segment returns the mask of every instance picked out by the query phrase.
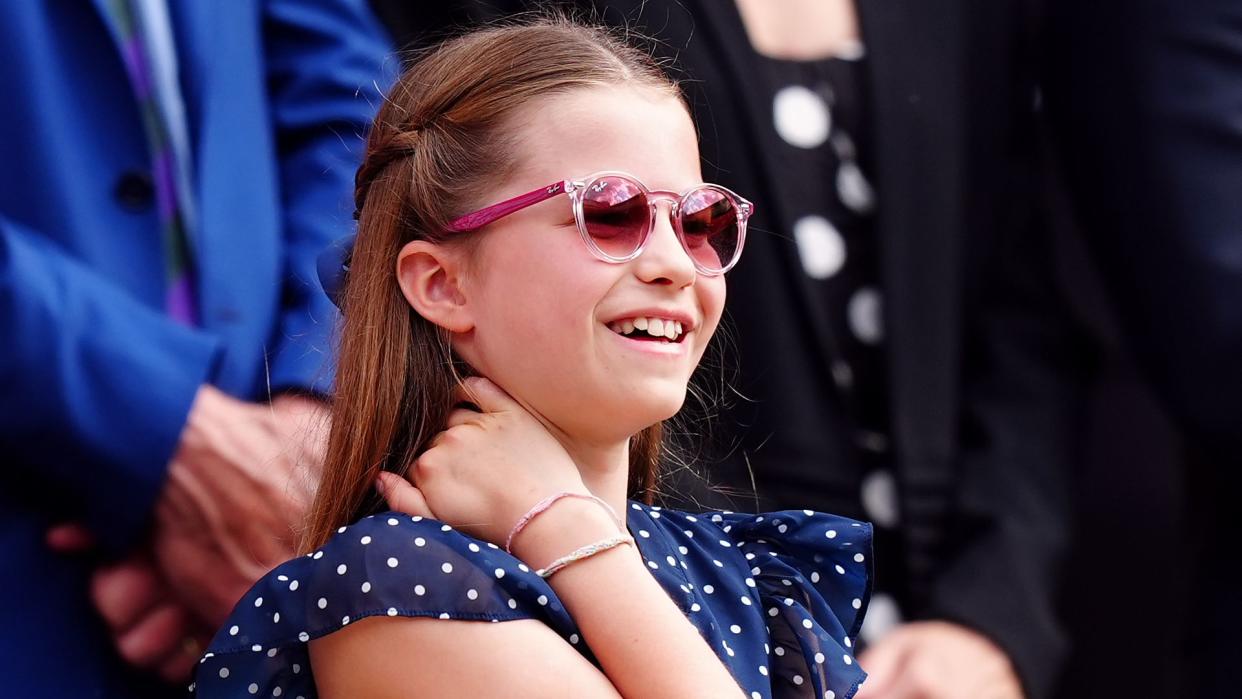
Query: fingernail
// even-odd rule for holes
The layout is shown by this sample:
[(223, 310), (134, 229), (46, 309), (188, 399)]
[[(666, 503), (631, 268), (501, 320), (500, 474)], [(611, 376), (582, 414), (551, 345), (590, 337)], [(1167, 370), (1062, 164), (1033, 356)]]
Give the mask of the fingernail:
[(385, 496), (385, 490), (386, 486), (382, 477), (377, 477), (375, 481), (375, 487), (378, 492), (381, 496)]

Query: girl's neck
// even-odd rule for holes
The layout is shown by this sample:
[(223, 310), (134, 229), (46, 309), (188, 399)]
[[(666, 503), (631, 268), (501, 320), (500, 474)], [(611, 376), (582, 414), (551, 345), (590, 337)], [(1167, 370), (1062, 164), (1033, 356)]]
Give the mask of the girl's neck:
[(579, 469), (583, 481), (589, 492), (602, 499), (615, 509), (624, 521), (629, 477), (629, 441), (603, 445), (583, 444), (568, 438), (564, 435), (558, 435), (562, 444)]

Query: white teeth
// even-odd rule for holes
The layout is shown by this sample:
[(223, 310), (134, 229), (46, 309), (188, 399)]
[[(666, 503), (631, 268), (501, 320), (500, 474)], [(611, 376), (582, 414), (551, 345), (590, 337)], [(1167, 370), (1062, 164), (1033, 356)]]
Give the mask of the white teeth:
[(636, 331), (641, 331), (648, 336), (662, 340), (675, 341), (682, 336), (685, 331), (683, 324), (679, 321), (668, 319), (649, 317), (637, 317), (632, 319), (628, 319), (612, 322), (609, 326), (613, 331), (626, 336), (632, 335)]

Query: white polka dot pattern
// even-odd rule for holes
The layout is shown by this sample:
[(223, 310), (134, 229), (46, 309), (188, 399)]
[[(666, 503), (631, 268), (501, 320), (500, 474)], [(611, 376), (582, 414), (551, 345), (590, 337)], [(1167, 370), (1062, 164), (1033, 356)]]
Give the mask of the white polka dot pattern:
[(831, 130), (831, 115), (828, 106), (820, 96), (808, 88), (798, 85), (792, 85), (781, 89), (776, 93), (773, 103), (773, 118), (775, 128), (780, 137), (791, 145), (801, 148), (814, 148), (823, 144), (827, 139)]
[(847, 319), (851, 330), (860, 342), (872, 345), (879, 343), (883, 338), (883, 330), (881, 296), (876, 288), (864, 287), (855, 292), (848, 302), (847, 309)]
[[(800, 686), (818, 696), (848, 696), (862, 674), (852, 660), (852, 639), (859, 631), (869, 569), (870, 527), (844, 519), (801, 510), (756, 516), (724, 512), (698, 517), (670, 510), (661, 511), (634, 503), (629, 511), (629, 531), (649, 534), (636, 537), (639, 553), (654, 566), (650, 573), (686, 613), (749, 695), (769, 698), (776, 686)], [(590, 660), (592, 653), (548, 583), (507, 553), (434, 521), (387, 513), (349, 525), (315, 554), (289, 561), (261, 580), (245, 597), (201, 661), (193, 691), (199, 697), (274, 696), (317, 697), (311, 675), (300, 670), (309, 663), (308, 642), (366, 617), (430, 617), (435, 619), (542, 620)]]
[(803, 269), (807, 275), (815, 279), (826, 279), (837, 273), (845, 263), (846, 255), (846, 248), (844, 240), (840, 233), (826, 218), (816, 215), (809, 215), (795, 221), (793, 231)]

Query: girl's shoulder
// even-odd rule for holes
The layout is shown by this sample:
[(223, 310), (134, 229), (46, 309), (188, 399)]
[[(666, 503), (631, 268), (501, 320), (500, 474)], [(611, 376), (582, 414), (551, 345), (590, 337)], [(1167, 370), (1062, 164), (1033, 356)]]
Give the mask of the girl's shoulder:
[(527, 566), (497, 546), (476, 539), (435, 520), (390, 512), (370, 516), (341, 528), (321, 548), (280, 565), (258, 581), (240, 601), (209, 647), (197, 670), (194, 691), (202, 697), (267, 696), (316, 697), (308, 671), (307, 643), (366, 617), (378, 616), (500, 621), (537, 618), (568, 637), (574, 632), (571, 621), (548, 585)]

